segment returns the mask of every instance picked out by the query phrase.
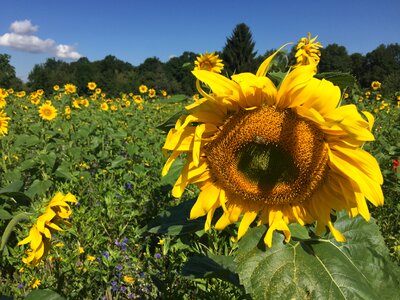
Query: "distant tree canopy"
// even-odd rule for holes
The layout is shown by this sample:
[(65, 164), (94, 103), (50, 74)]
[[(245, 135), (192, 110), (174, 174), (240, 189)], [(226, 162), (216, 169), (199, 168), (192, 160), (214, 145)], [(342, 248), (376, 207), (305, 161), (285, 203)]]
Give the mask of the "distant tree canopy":
[(16, 77), (16, 74), (15, 69), (10, 63), (11, 56), (7, 54), (0, 54), (0, 87), (3, 88), (8, 88), (21, 89), (23, 85), (23, 83), (20, 79)]
[[(54, 85), (63, 85), (67, 83), (72, 83), (76, 85), (80, 94), (88, 93), (87, 82), (94, 81), (108, 96), (117, 96), (122, 92), (137, 92), (139, 85), (144, 84), (158, 91), (164, 89), (170, 94), (182, 93), (188, 95), (196, 94), (195, 79), (191, 72), (191, 67), (198, 54), (191, 52), (185, 52), (180, 56), (171, 58), (166, 63), (162, 62), (156, 57), (147, 58), (140, 66), (134, 66), (111, 55), (104, 57), (104, 59), (92, 62), (85, 57), (70, 63), (53, 58), (49, 58), (45, 63), (35, 65), (28, 77), (28, 81), (25, 85), (16, 75), (14, 67), (10, 63), (10, 56), (6, 54), (0, 54), (0, 87), (33, 90), (41, 88), (47, 91), (51, 91)], [(365, 55), (358, 53), (349, 55), (345, 47), (334, 43), (321, 48), (321, 60), (319, 64), (319, 72), (339, 71), (352, 73), (358, 79), (361, 87), (369, 87), (372, 81), (377, 80), (381, 82), (384, 92), (390, 94), (400, 91), (400, 44), (381, 45)], [(266, 51), (264, 55), (256, 55), (255, 46), (250, 29), (246, 24), (240, 23), (234, 29), (231, 36), (227, 38), (226, 43), (220, 55), (224, 63), (224, 73), (231, 74), (243, 72), (255, 72), (262, 61), (276, 50), (271, 49)], [(271, 67), (271, 71), (285, 70), (288, 63), (294, 63), (295, 46), (293, 47), (286, 56), (283, 52), (278, 54)]]
[(222, 51), (221, 57), (223, 60), (225, 65), (224, 69), (231, 75), (235, 73), (250, 72), (255, 72), (257, 67), (255, 60), (256, 56), (256, 52), (254, 51), (255, 43), (252, 38), (252, 34), (249, 27), (246, 24), (242, 23), (237, 25), (233, 31), (232, 35), (228, 38), (224, 47)]

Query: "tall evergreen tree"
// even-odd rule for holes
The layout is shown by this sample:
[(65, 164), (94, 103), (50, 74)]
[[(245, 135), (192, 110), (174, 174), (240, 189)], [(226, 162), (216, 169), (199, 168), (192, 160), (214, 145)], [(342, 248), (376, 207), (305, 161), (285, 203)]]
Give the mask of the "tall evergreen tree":
[(223, 59), (225, 71), (230, 75), (237, 73), (246, 72), (255, 72), (256, 70), (255, 58), (257, 53), (254, 51), (255, 43), (252, 38), (252, 34), (249, 27), (246, 24), (242, 23), (237, 25), (234, 29), (232, 34), (227, 40), (222, 52), (221, 58)]

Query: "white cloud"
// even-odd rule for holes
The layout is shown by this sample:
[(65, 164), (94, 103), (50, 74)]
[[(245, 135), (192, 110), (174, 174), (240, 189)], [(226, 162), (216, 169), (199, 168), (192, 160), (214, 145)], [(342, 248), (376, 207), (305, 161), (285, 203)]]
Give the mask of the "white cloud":
[(77, 52), (76, 52), (74, 47), (67, 45), (65, 45), (61, 44), (56, 46), (56, 51), (55, 53), (57, 57), (64, 58), (75, 59), (79, 59), (81, 56), (82, 55)]
[(10, 47), (19, 50), (29, 52), (37, 53), (46, 52), (54, 46), (55, 44), (54, 40), (49, 39), (43, 40), (33, 35), (24, 35), (16, 33), (6, 33), (0, 37), (0, 46)]
[(10, 27), (10, 31), (19, 34), (30, 34), (38, 31), (38, 26), (33, 26), (31, 22), (32, 21), (25, 19), (27, 20), (20, 21), (16, 21), (12, 23)]
[(11, 32), (0, 35), (0, 46), (9, 47), (18, 50), (26, 52), (35, 53), (47, 53), (55, 55), (59, 58), (68, 59), (78, 59), (82, 56), (73, 46), (62, 44), (56, 44), (55, 40), (49, 39), (42, 39), (37, 36), (32, 34), (38, 30), (38, 26), (33, 26), (30, 20), (24, 20), (22, 21), (16, 21), (11, 24), (10, 28)]

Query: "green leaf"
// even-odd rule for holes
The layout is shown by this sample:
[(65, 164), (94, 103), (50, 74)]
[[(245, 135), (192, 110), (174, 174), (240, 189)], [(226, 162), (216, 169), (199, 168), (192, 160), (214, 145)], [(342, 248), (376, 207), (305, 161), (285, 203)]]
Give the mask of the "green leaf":
[(235, 264), (233, 256), (228, 256), (220, 255), (208, 254), (208, 256), (202, 255), (197, 255), (189, 258), (189, 259), (185, 264), (182, 269), (182, 275), (191, 278), (218, 278), (225, 281), (229, 282), (237, 286), (240, 286), (240, 284), (238, 276), (235, 272)]
[(178, 178), (183, 168), (186, 163), (186, 159), (182, 159), (178, 157), (173, 163), (170, 168), (169, 172), (164, 176), (161, 179), (161, 185), (169, 185), (173, 186)]
[(66, 299), (54, 291), (47, 289), (37, 289), (39, 290), (34, 290), (28, 294), (25, 298), (25, 300), (64, 300)]
[(0, 219), (5, 220), (11, 219), (12, 217), (12, 216), (7, 210), (1, 209), (0, 210)]
[(314, 76), (316, 77), (316, 78), (329, 80), (330, 81), (334, 84), (340, 87), (340, 88), (343, 92), (346, 88), (353, 87), (357, 82), (357, 81), (355, 77), (349, 73), (335, 72), (323, 72), (325, 73), (320, 73)]
[(189, 98), (185, 95), (181, 94), (175, 94), (177, 95), (172, 95), (171, 97), (166, 99), (162, 99), (158, 100), (158, 102), (163, 103), (176, 103), (184, 101), (188, 99)]
[(118, 157), (111, 162), (111, 166), (107, 168), (109, 169), (113, 169), (118, 168), (122, 166), (127, 163), (127, 160), (125, 158), (121, 157)]
[(175, 235), (179, 235), (197, 231), (204, 229), (205, 218), (199, 218), (195, 220), (189, 220), (190, 211), (195, 202), (195, 198), (184, 202), (161, 213), (153, 220), (148, 224), (146, 230), (152, 233), (164, 234)]
[(23, 205), (27, 205), (31, 202), (31, 198), (23, 193), (18, 191), (23, 187), (23, 182), (19, 180), (13, 182), (6, 187), (0, 190), (0, 195), (14, 198), (19, 204)]
[(172, 128), (174, 128), (177, 120), (183, 115), (187, 114), (187, 112), (186, 110), (182, 110), (178, 112), (177, 112), (166, 121), (163, 123), (157, 126), (156, 128), (165, 131), (163, 132), (167, 132)]
[(1, 241), (0, 247), (0, 251), (2, 251), (6, 244), (10, 236), (12, 231), (16, 225), (20, 222), (24, 220), (29, 220), (29, 214), (24, 212), (14, 216), (8, 224), (2, 236)]
[(30, 187), (26, 192), (26, 196), (27, 195), (31, 198), (32, 198), (36, 195), (41, 195), (45, 193), (50, 187), (53, 183), (51, 180), (45, 180), (41, 181), (39, 180), (35, 180)]
[(375, 224), (366, 222), (359, 218), (349, 220), (346, 216), (339, 214), (335, 227), (341, 231), (349, 241), (340, 244), (332, 240), (301, 239), (293, 238), (288, 244), (284, 244), (282, 234), (274, 233), (273, 244), (271, 248), (266, 248), (262, 239), (267, 227), (262, 226), (249, 230), (240, 242), (235, 260), (240, 281), (248, 292), (256, 299), (366, 299), (395, 299), (399, 284), (398, 273), (393, 267), (387, 256), (387, 250)]
[(23, 182), (18, 180), (13, 182), (7, 186), (1, 189), (0, 190), (0, 194), (4, 194), (12, 192), (19, 192), (23, 185)]
[(374, 286), (375, 290), (379, 290), (379, 293), (382, 299), (397, 299), (398, 294), (396, 289), (400, 286), (400, 268), (390, 260), (389, 251), (374, 218), (367, 222), (360, 216), (350, 219), (346, 213), (343, 211), (337, 214), (337, 219), (335, 223), (336, 228), (345, 235), (348, 241), (347, 243), (337, 243), (331, 234), (328, 235), (329, 240), (334, 244), (349, 257), (365, 275), (370, 283)]

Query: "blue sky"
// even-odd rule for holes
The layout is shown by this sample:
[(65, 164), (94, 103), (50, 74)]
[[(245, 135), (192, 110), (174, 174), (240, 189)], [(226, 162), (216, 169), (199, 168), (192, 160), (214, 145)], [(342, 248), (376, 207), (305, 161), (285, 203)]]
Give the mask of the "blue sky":
[(42, 63), (51, 57), (72, 61), (83, 55), (91, 61), (103, 59), (107, 55), (113, 55), (136, 66), (142, 63), (146, 58), (155, 56), (164, 62), (173, 56), (179, 56), (185, 51), (192, 51), (198, 53), (220, 51), (236, 25), (243, 22), (250, 27), (259, 54), (263, 54), (266, 50), (275, 49), (288, 42), (296, 42), (310, 31), (313, 36), (318, 34), (320, 42), (324, 45), (335, 43), (345, 46), (349, 53), (359, 52), (364, 54), (374, 49), (381, 44), (400, 43), (400, 0), (387, 0), (375, 1), (369, 0), (325, 1), (271, 1), (267, 0), (193, 1), (151, 1), (117, 0), (113, 1), (73, 0), (66, 1), (50, 0), (3, 0), (1, 6), (0, 31), (0, 53), (11, 54), (11, 64), (16, 68), (17, 76), (25, 80), (35, 64)]

